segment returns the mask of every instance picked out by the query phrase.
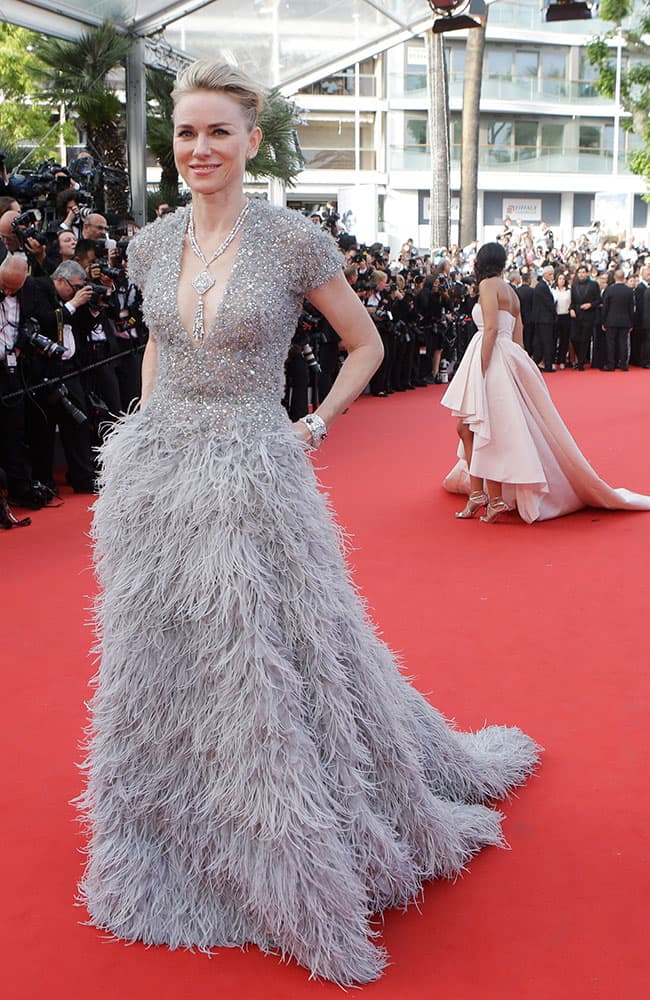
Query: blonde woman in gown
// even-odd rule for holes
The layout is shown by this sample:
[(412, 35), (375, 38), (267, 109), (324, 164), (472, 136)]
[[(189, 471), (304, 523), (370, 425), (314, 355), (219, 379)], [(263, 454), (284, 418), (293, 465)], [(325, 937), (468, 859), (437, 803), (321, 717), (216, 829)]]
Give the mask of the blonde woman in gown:
[(650, 510), (650, 497), (621, 488), (611, 488), (596, 474), (579, 449), (555, 407), (540, 371), (524, 350), (518, 297), (502, 277), (506, 260), (505, 250), (499, 243), (486, 243), (478, 252), (475, 265), (480, 297), (472, 313), (478, 329), (441, 401), (458, 418), (459, 460), (443, 482), (447, 491), (469, 495), (466, 507), (455, 516), (469, 519), (484, 511), (480, 520), (493, 523), (509, 510), (516, 510), (524, 521), (531, 522), (562, 516), (588, 506), (612, 509)]
[[(501, 814), (490, 803), (524, 782), (537, 763), (538, 747), (519, 729), (498, 725), (460, 733), (406, 680), (370, 622), (353, 586), (306, 450), (359, 393), (382, 358), (378, 334), (342, 274), (342, 259), (332, 238), (297, 213), (243, 197), (245, 161), (258, 147), (260, 91), (232, 67), (200, 61), (183, 72), (175, 87), (174, 144), (178, 168), (193, 192), (193, 204), (144, 228), (129, 249), (129, 272), (142, 289), (150, 338), (144, 367), (142, 408), (120, 422), (103, 447), (102, 489), (95, 508), (94, 530), (101, 595), (97, 607), (100, 663), (89, 730), (86, 789), (80, 803), (90, 837), (80, 896), (93, 925), (127, 941), (205, 950), (250, 944), (299, 961), (315, 975), (343, 984), (366, 982), (381, 975), (387, 955), (373, 940), (372, 915), (416, 899), (425, 879), (456, 876), (481, 847), (502, 843)], [(348, 360), (313, 422), (291, 424), (282, 405), (284, 363), (305, 295), (328, 317), (348, 348)]]

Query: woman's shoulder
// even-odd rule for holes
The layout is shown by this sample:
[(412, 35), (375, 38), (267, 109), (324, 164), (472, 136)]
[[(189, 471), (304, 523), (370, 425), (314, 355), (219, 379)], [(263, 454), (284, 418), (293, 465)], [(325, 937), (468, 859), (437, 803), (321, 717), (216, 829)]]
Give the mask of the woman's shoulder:
[(169, 235), (177, 232), (178, 228), (186, 224), (188, 209), (179, 207), (176, 211), (163, 216), (148, 223), (133, 236), (129, 243), (128, 252), (130, 256), (133, 249), (148, 248)]
[(326, 236), (330, 234), (322, 234), (321, 230), (299, 211), (282, 206), (274, 205), (263, 199), (253, 199), (252, 204), (259, 220), (263, 223), (271, 227), (273, 232), (288, 236), (301, 237), (305, 239), (311, 237), (315, 240), (321, 235)]
[(136, 284), (142, 286), (146, 277), (150, 270), (155, 254), (164, 248), (165, 241), (176, 235), (179, 229), (186, 225), (188, 208), (178, 208), (175, 212), (168, 214), (145, 225), (129, 242), (127, 250), (128, 270), (130, 279)]

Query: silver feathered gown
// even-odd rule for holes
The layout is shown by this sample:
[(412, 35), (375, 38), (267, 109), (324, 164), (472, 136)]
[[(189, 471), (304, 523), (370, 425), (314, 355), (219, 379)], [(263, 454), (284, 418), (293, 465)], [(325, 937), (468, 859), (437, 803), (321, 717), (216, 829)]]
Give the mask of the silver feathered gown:
[(534, 770), (539, 748), (517, 728), (490, 727), (475, 734), (459, 733), (403, 678), (386, 646), (378, 639), (349, 578), (339, 541), (306, 455), (281, 406), (285, 358), (304, 294), (335, 275), (342, 263), (332, 239), (298, 214), (253, 201), (225, 296), (204, 345), (196, 347), (182, 327), (175, 301), (187, 215), (186, 209), (146, 227), (131, 244), (129, 269), (144, 291), (146, 320), (159, 345), (157, 389), (144, 410), (124, 418), (104, 445), (102, 487), (95, 511), (100, 666), (91, 705), (85, 791), (79, 803), (89, 831), (88, 861), (79, 891), (94, 925), (129, 941), (206, 949), (250, 943), (294, 958), (317, 975), (344, 985), (378, 978), (387, 958), (371, 939), (369, 917), (385, 908), (408, 904), (428, 878), (456, 875), (481, 846), (501, 843), (501, 814), (481, 803), (503, 796)]

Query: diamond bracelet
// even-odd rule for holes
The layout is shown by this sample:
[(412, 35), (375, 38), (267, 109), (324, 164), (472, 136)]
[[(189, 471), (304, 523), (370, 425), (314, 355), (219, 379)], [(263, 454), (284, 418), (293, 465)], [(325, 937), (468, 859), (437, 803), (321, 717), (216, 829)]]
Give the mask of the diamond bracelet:
[(317, 448), (326, 437), (328, 432), (326, 424), (321, 417), (314, 413), (300, 418), (300, 422), (304, 423), (307, 427), (311, 435), (311, 449)]

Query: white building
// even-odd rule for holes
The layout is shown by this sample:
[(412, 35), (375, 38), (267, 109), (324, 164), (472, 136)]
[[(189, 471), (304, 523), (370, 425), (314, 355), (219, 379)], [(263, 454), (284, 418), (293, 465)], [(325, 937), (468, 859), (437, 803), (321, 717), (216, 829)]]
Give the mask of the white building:
[[(587, 228), (604, 204), (594, 196), (603, 193), (627, 196), (618, 200), (619, 230), (648, 238), (648, 205), (641, 199), (644, 182), (630, 173), (625, 159), (638, 140), (622, 128), (623, 113), (614, 103), (599, 96), (593, 86), (594, 72), (587, 62), (585, 45), (606, 27), (599, 21), (544, 23), (538, 0), (498, 0), (490, 7), (481, 101), (478, 238), (490, 238), (507, 214), (526, 223), (545, 221), (562, 241)], [(428, 203), (430, 180), (430, 158), (427, 141), (426, 63), (424, 37), (415, 37), (392, 48), (366, 56), (362, 61), (296, 91), (291, 95), (304, 112), (305, 124), (298, 130), (307, 166), (287, 196), (287, 203), (306, 208), (335, 200), (341, 213), (351, 208), (354, 216), (352, 231), (366, 243), (379, 239), (395, 248), (411, 235), (421, 247), (428, 247)], [(452, 243), (457, 234), (461, 113), (466, 31), (444, 35), (449, 73), (452, 216)], [(612, 57), (627, 67), (628, 53), (612, 48)]]

